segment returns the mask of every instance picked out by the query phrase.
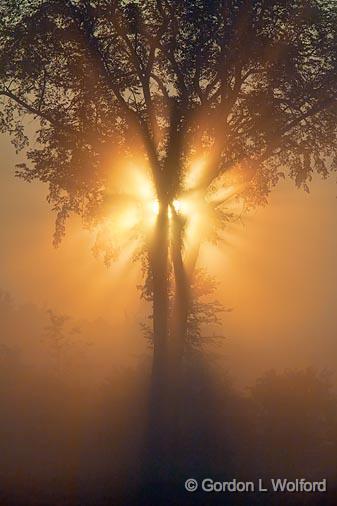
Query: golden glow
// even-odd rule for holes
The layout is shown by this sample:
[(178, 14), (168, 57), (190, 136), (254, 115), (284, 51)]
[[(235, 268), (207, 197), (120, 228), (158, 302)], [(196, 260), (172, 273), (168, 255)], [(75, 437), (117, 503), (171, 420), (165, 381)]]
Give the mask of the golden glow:
[(155, 222), (160, 210), (160, 204), (157, 198), (149, 169), (145, 165), (128, 162), (114, 170), (111, 180), (110, 189), (111, 210), (108, 210), (111, 234), (114, 236), (114, 241), (123, 239), (119, 236), (128, 230), (140, 234), (147, 233)]
[(150, 207), (151, 211), (154, 216), (158, 216), (160, 209), (160, 205), (158, 199), (154, 200), (150, 203)]
[(204, 158), (196, 158), (191, 164), (185, 175), (184, 180), (184, 186), (188, 189), (197, 187), (200, 182), (205, 174), (207, 166), (206, 159)]
[[(131, 256), (152, 236), (162, 205), (156, 194), (156, 190), (151, 176), (151, 172), (145, 163), (136, 163), (132, 161), (117, 166), (112, 175), (110, 187), (111, 197), (110, 196), (111, 206), (107, 210), (105, 226), (101, 227), (101, 234), (105, 239), (108, 249), (112, 245), (115, 259), (125, 250), (127, 245), (130, 244)], [(199, 156), (193, 156), (187, 165), (180, 194), (172, 201), (168, 205), (166, 210), (168, 219), (171, 224), (175, 215), (184, 218), (184, 259), (188, 262), (190, 256), (194, 256), (203, 241), (213, 240), (216, 235), (215, 230), (219, 228), (219, 214), (215, 209), (223, 203), (231, 199), (236, 189), (227, 181), (218, 181), (216, 186), (213, 186), (207, 194), (200, 188), (209, 168), (209, 161), (210, 154), (203, 154)]]
[(135, 206), (131, 206), (118, 216), (117, 223), (118, 227), (122, 230), (130, 230), (138, 225), (138, 224), (140, 220), (140, 216), (139, 209)]
[(209, 201), (216, 203), (221, 202), (227, 201), (229, 199), (235, 194), (235, 187), (232, 185), (226, 187), (222, 187), (212, 193), (209, 197)]
[(176, 212), (181, 214), (186, 215), (188, 214), (188, 204), (185, 200), (175, 199), (172, 204), (174, 209)]

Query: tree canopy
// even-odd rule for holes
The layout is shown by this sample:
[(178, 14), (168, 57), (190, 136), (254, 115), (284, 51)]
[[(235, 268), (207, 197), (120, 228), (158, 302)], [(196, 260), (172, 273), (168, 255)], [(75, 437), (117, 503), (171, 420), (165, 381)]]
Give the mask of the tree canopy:
[(65, 219), (73, 212), (90, 219), (94, 216), (109, 190), (110, 172), (120, 170), (120, 157), (143, 157), (148, 165), (158, 199), (169, 202), (184, 191), (183, 177), (196, 155), (206, 154), (207, 169), (195, 184), (206, 192), (209, 186), (232, 174), (231, 169), (236, 168), (251, 202), (261, 202), (285, 169), (299, 186), (306, 187), (314, 170), (325, 176), (335, 166), (336, 130), (337, 10), (335, 0), (218, 0), (206, 1), (148, 0), (144, 2), (128, 2), (124, 0), (3, 0), (1, 10), (0, 66), (1, 130), (11, 132), (18, 149), (28, 143), (24, 128), (26, 114), (36, 119), (36, 136), (28, 151), (29, 163), (19, 165), (17, 174), (29, 181), (37, 179), (49, 184), (49, 199), (57, 214), (56, 242), (63, 236)]

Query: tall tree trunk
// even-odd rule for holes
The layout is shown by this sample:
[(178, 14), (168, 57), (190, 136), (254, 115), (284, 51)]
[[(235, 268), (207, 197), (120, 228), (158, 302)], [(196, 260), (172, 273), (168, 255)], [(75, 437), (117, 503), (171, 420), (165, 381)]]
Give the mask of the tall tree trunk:
[(168, 287), (169, 283), (168, 276), (168, 219), (167, 206), (161, 204), (156, 223), (152, 245), (150, 258), (153, 284), (153, 336), (154, 344), (153, 367), (153, 375), (158, 378), (163, 377), (167, 371), (168, 340), (169, 322), (169, 291)]
[(173, 359), (178, 370), (180, 369), (187, 337), (187, 324), (190, 307), (191, 298), (190, 281), (183, 262), (183, 243), (184, 221), (181, 216), (174, 212), (172, 219), (172, 260), (174, 272), (175, 288), (175, 295), (173, 319), (172, 325), (173, 329), (172, 335), (173, 337)]
[(168, 379), (169, 369), (168, 351), (169, 323), (169, 274), (168, 263), (169, 229), (167, 207), (161, 203), (157, 219), (150, 251), (150, 266), (152, 275), (153, 289), (153, 336), (154, 346), (151, 381), (149, 395), (149, 418), (146, 448), (146, 458), (144, 470), (147, 482), (149, 481), (153, 484), (167, 481), (169, 472), (168, 463), (169, 446), (168, 429), (169, 394), (169, 383)]

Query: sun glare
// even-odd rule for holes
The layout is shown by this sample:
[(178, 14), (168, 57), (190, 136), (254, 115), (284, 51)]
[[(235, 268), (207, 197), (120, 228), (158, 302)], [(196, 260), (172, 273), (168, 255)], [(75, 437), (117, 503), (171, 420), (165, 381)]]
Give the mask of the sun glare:
[(158, 200), (153, 200), (150, 205), (151, 211), (154, 216), (158, 216), (160, 208), (160, 205)]
[(172, 205), (176, 212), (181, 214), (186, 215), (188, 214), (188, 205), (186, 201), (177, 199), (173, 201)]
[[(175, 212), (179, 214), (186, 215), (188, 214), (188, 205), (185, 201), (176, 199), (168, 206), (168, 208), (167, 212), (169, 219), (172, 219), (172, 210), (174, 209)], [(160, 208), (160, 204), (158, 200), (154, 198), (149, 204), (149, 209), (153, 217), (157, 217), (159, 214)]]
[[(124, 250), (127, 243), (132, 243), (132, 252), (137, 248), (142, 240), (151, 238), (160, 213), (162, 204), (157, 197), (155, 188), (149, 171), (144, 166), (129, 164), (123, 172), (123, 177), (115, 181), (110, 193), (118, 194), (119, 204), (114, 207), (108, 221), (107, 234), (107, 241), (113, 242), (116, 250)], [(209, 237), (214, 223), (214, 214), (210, 209), (224, 202), (228, 205), (228, 201), (235, 192), (235, 188), (231, 186), (213, 188), (209, 195), (204, 195), (196, 186), (203, 176), (207, 168), (206, 158), (194, 159), (187, 174), (187, 180), (181, 190), (181, 194), (167, 205), (167, 215), (171, 228), (173, 224), (173, 219), (179, 216), (184, 220), (184, 249), (186, 258), (196, 250), (203, 241)]]

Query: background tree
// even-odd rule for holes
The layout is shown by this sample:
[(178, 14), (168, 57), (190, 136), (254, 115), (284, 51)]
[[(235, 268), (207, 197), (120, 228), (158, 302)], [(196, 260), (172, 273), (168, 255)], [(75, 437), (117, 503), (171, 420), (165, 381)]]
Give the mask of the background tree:
[[(18, 175), (28, 181), (37, 179), (49, 184), (49, 201), (56, 214), (55, 244), (59, 243), (65, 231), (65, 221), (73, 213), (81, 215), (87, 224), (95, 225), (111, 214), (111, 205), (117, 205), (118, 212), (139, 202), (144, 206), (150, 201), (155, 217), (152, 228), (131, 227), (135, 234), (145, 239), (145, 264), (153, 302), (154, 372), (165, 371), (168, 358), (168, 343), (177, 364), (183, 353), (191, 302), (190, 286), (201, 240), (218, 238), (218, 231), (232, 216), (227, 203), (236, 194), (249, 205), (264, 203), (271, 188), (285, 171), (305, 190), (315, 170), (324, 177), (335, 167), (336, 156), (337, 38), (337, 10), (335, 1), (319, 0), (232, 0), (204, 1), (148, 0), (142, 3), (119, 0), (3, 0), (1, 4), (0, 68), (1, 130), (9, 132), (18, 150), (30, 142), (24, 132), (25, 116), (35, 117), (36, 137), (28, 152), (29, 163), (18, 165)], [(145, 167), (152, 194), (142, 198), (141, 191), (130, 194), (118, 188), (118, 179), (124, 177), (127, 164), (132, 162), (135, 167)], [(169, 306), (169, 281), (171, 272), (174, 280), (175, 301), (171, 312)], [(137, 171), (131, 170), (136, 185)]]
[(259, 463), (255, 463), (260, 476), (274, 474), (291, 476), (295, 477), (297, 472), (302, 472), (308, 462), (310, 467), (306, 470), (307, 475), (322, 475), (326, 472), (334, 458), (336, 447), (335, 437), (336, 417), (336, 401), (331, 380), (332, 376), (326, 372), (319, 372), (312, 368), (308, 368), (304, 370), (287, 370), (281, 373), (269, 371), (259, 378), (250, 390), (250, 397), (254, 414), (252, 424), (255, 428), (254, 432), (256, 439), (257, 448), (256, 452), (259, 456)]
[(65, 374), (71, 365), (74, 356), (78, 357), (83, 351), (83, 345), (88, 344), (79, 340), (81, 332), (80, 327), (72, 325), (69, 316), (55, 313), (54, 310), (47, 310), (48, 320), (48, 324), (45, 326), (42, 338), (48, 342), (52, 351), (56, 365), (56, 371), (60, 379)]

